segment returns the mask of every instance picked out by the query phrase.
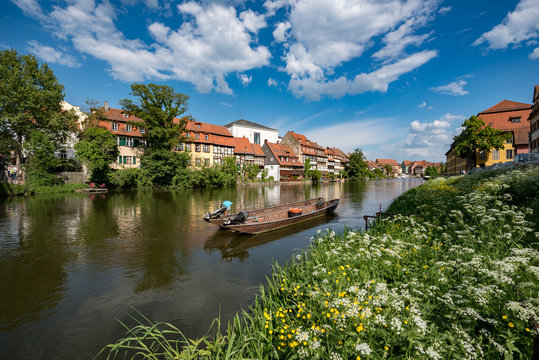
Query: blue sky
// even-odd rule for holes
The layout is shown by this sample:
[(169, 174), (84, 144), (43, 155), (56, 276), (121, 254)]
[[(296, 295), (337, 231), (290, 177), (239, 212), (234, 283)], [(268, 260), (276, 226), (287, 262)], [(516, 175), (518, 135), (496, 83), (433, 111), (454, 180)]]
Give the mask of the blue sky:
[(62, 1), (13, 0), (0, 2), (0, 49), (12, 48), (23, 54), (30, 53), (49, 64), (65, 88), (66, 101), (83, 107), (86, 100), (109, 101), (111, 107), (119, 107), (118, 101), (129, 96), (131, 82), (166, 84), (190, 96), (188, 113), (200, 121), (222, 125), (242, 118), (278, 129), (281, 136), (291, 129), (324, 146), (336, 146), (348, 152), (360, 147), (369, 158), (444, 161), (446, 151), (463, 120), (503, 100), (531, 103), (534, 85), (539, 84), (539, 0), (508, 1), (370, 0), (278, 0), (258, 1), (80, 0)]

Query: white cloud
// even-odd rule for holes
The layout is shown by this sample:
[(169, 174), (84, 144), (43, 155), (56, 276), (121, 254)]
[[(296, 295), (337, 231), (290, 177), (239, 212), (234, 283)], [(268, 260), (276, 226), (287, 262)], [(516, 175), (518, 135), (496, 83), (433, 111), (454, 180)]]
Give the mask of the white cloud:
[(66, 54), (51, 47), (43, 45), (36, 41), (31, 40), (27, 42), (29, 52), (48, 63), (55, 63), (69, 67), (73, 67), (74, 68), (82, 66), (72, 55)]
[(440, 15), (444, 15), (452, 10), (452, 7), (451, 6), (447, 6), (445, 7), (441, 7), (438, 11), (438, 12)]
[(277, 25), (277, 26), (273, 32), (274, 39), (278, 42), (284, 42), (288, 35), (287, 31), (288, 32), (291, 26), (289, 22), (282, 22)]
[(272, 78), (268, 78), (267, 85), (270, 87), (276, 87), (278, 84), (278, 82)]
[(10, 0), (21, 9), (26, 16), (28, 16), (36, 18), (41, 20), (45, 20), (45, 15), (44, 15), (40, 5), (39, 5), (38, 1), (34, 0)]
[[(313, 100), (325, 95), (336, 97), (368, 91), (386, 91), (388, 84), (407, 72), (413, 70), (436, 56), (436, 51), (424, 51), (410, 55), (405, 53), (405, 49), (410, 45), (420, 46), (430, 35), (414, 35), (415, 30), (427, 24), (438, 6), (439, 0), (389, 0), (385, 1), (365, 0), (350, 1), (346, 0), (296, 0), (280, 6), (290, 5), (289, 23), (275, 30), (274, 37), (279, 41), (285, 41), (283, 60), (287, 63), (284, 69), (291, 77), (289, 88), (297, 95)], [(333, 78), (335, 68), (353, 59), (360, 57), (366, 49), (372, 46), (375, 38), (385, 34), (383, 41), (384, 47), (375, 53), (374, 57), (381, 62), (383, 66), (369, 73), (362, 73), (351, 79), (344, 77)], [(427, 60), (418, 65), (410, 68), (406, 71), (400, 71), (398, 76), (386, 77), (382, 79), (377, 76), (391, 69), (399, 67), (403, 70), (403, 64), (420, 58)], [(276, 2), (270, 2), (276, 8)]]
[(228, 103), (224, 102), (219, 102), (219, 104), (227, 107), (232, 107), (232, 105)]
[(409, 128), (409, 133), (406, 138), (393, 145), (387, 146), (384, 149), (394, 154), (400, 154), (403, 158), (410, 159), (426, 159), (432, 161), (444, 161), (444, 156), (453, 140), (453, 138), (456, 134), (454, 130), (456, 124), (464, 120), (464, 116), (447, 113), (439, 119), (429, 122), (422, 123), (418, 121), (411, 121)]
[(238, 77), (240, 80), (240, 81), (244, 87), (248, 86), (251, 82), (252, 80), (252, 76), (249, 76), (245, 74), (239, 74)]
[(468, 83), (464, 80), (461, 79), (450, 83), (449, 84), (436, 87), (432, 87), (431, 90), (444, 94), (456, 96), (460, 96), (465, 95), (469, 93), (468, 91), (464, 90), (464, 86)]
[(482, 34), (473, 44), (477, 46), (483, 43), (487, 43), (489, 49), (505, 49), (511, 44), (518, 45), (531, 39), (539, 38), (539, 23), (537, 19), (539, 19), (539, 2), (536, 0), (521, 0), (518, 4), (515, 10), (507, 14), (502, 23), (495, 26), (489, 31)]
[[(176, 31), (158, 22), (150, 24), (148, 29), (155, 42), (148, 44), (138, 39), (128, 39), (115, 26), (117, 10), (107, 1), (100, 3), (90, 0), (83, 0), (70, 3), (65, 7), (55, 6), (42, 22), (55, 29), (55, 35), (62, 39), (70, 40), (78, 51), (105, 61), (110, 65), (109, 71), (115, 79), (126, 81), (141, 81), (153, 79), (177, 79), (193, 83), (201, 93), (213, 90), (229, 94), (233, 92), (224, 78), (231, 73), (238, 73), (268, 64), (271, 55), (266, 47), (254, 45), (256, 32), (266, 24), (263, 18), (250, 10), (238, 14), (234, 7), (211, 4), (203, 6), (193, 2), (182, 3), (177, 9), (187, 18)], [(19, 0), (18, 5), (29, 14), (37, 18), (35, 7), (25, 3), (35, 3), (29, 0)]]
[(375, 71), (368, 73), (362, 73), (355, 76), (352, 81), (344, 77), (340, 77), (335, 80), (330, 80), (318, 79), (314, 76), (306, 77), (294, 77), (290, 80), (289, 87), (293, 93), (311, 100), (318, 100), (323, 95), (327, 95), (338, 98), (348, 94), (353, 95), (371, 91), (387, 92), (388, 84), (398, 79), (402, 75), (416, 69), (437, 56), (437, 52), (432, 50), (413, 54), (395, 63), (383, 66)]
[(423, 108), (427, 106), (427, 104), (424, 100), (422, 103), (418, 105), (419, 108)]
[(534, 60), (539, 58), (539, 47), (537, 48), (535, 48), (533, 52), (529, 55), (530, 59)]

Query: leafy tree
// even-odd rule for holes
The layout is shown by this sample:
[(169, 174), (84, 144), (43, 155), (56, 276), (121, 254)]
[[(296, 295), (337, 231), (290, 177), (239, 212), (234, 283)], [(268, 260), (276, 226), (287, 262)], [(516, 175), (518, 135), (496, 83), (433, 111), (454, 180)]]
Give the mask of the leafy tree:
[(260, 169), (258, 165), (254, 164), (246, 164), (243, 169), (244, 173), (245, 173), (248, 180), (254, 180), (260, 171)]
[(425, 175), (432, 177), (434, 177), (439, 176), (438, 168), (434, 166), (428, 166), (425, 170)]
[(222, 164), (221, 169), (226, 175), (226, 185), (234, 185), (238, 182), (237, 181), (238, 172), (236, 164), (236, 160), (234, 156), (228, 156), (230, 157), (225, 157), (223, 160), (223, 166)]
[(75, 146), (76, 156), (78, 160), (86, 164), (90, 173), (90, 179), (94, 182), (100, 183), (109, 181), (108, 177), (111, 170), (110, 164), (116, 160), (119, 154), (117, 143), (116, 136), (104, 128), (96, 127), (88, 127), (81, 133), (80, 140)]
[(147, 84), (131, 84), (131, 94), (137, 98), (138, 104), (129, 99), (124, 99), (119, 102), (127, 112), (143, 120), (143, 122), (135, 125), (146, 129), (146, 134), (148, 141), (148, 146), (147, 151), (151, 152), (155, 150), (171, 150), (177, 145), (184, 130), (188, 119), (187, 117), (177, 118), (187, 110), (187, 104), (189, 97), (183, 94), (175, 92), (173, 88), (165, 85)]
[(26, 183), (30, 186), (44, 186), (57, 185), (61, 182), (54, 172), (56, 167), (60, 164), (60, 160), (53, 155), (56, 148), (55, 144), (51, 136), (39, 131), (32, 131), (24, 144), (24, 150), (28, 156), (29, 160), (25, 166), (26, 175)]
[(16, 157), (17, 170), (20, 174), (23, 160), (23, 141), (28, 138), (33, 131), (40, 131), (49, 134), (55, 143), (64, 142), (69, 132), (74, 130), (75, 115), (71, 112), (62, 112), (61, 103), (64, 97), (63, 91), (64, 87), (59, 83), (52, 71), (46, 63), (40, 64), (36, 58), (30, 55), (18, 55), (14, 49), (0, 51), (0, 132), (15, 140), (11, 145)]
[(393, 170), (391, 166), (392, 165), (386, 164), (385, 163), (384, 168), (385, 170), (387, 175), (390, 176), (392, 175), (392, 172)]
[(504, 143), (511, 138), (511, 134), (502, 132), (501, 130), (495, 129), (490, 126), (486, 126), (483, 120), (474, 115), (464, 121), (462, 125), (464, 129), (460, 135), (454, 137), (454, 150), (456, 155), (467, 160), (467, 161), (473, 168), (477, 166), (477, 160), (480, 152), (484, 152), (488, 155), (492, 149), (501, 149), (504, 147)]
[(354, 153), (351, 154), (349, 158), (349, 162), (346, 169), (347, 174), (349, 179), (354, 180), (359, 180), (364, 178), (368, 176), (369, 172), (366, 161), (365, 162), (365, 157), (361, 149), (355, 149)]
[(141, 165), (143, 169), (147, 171), (149, 178), (153, 184), (159, 187), (164, 187), (172, 184), (172, 180), (179, 170), (187, 167), (191, 160), (191, 156), (189, 152), (175, 152), (165, 149), (159, 149), (146, 153), (141, 159)]

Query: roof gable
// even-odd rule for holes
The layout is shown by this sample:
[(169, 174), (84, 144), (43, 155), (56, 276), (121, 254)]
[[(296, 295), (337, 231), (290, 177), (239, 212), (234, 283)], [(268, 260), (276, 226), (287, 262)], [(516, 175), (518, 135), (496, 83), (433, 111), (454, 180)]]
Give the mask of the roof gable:
[(497, 104), (479, 113), (478, 115), (483, 114), (501, 112), (519, 110), (524, 110), (529, 109), (533, 106), (530, 104), (528, 104), (517, 102), (507, 100), (503, 100)]
[(224, 126), (225, 128), (229, 128), (235, 125), (261, 129), (266, 130), (272, 131), (276, 131), (278, 130), (272, 128), (243, 119), (239, 119)]

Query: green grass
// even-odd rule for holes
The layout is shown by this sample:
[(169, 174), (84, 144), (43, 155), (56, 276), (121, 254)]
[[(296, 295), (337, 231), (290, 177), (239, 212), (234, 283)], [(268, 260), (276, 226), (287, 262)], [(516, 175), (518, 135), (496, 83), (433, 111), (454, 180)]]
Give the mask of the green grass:
[[(180, 330), (169, 324), (155, 324), (145, 319), (146, 323), (128, 331), (127, 337), (106, 347), (99, 356), (106, 357), (193, 359), (388, 359), (531, 359), (534, 338), (539, 335), (539, 259), (538, 226), (530, 206), (537, 206), (539, 166), (484, 173), (462, 177), (435, 179), (400, 196), (387, 210), (401, 215), (380, 221), (371, 231), (363, 233), (348, 229), (337, 235), (330, 228), (312, 237), (310, 248), (286, 264), (274, 266), (273, 274), (250, 308), (234, 317), (227, 329), (194, 341), (184, 338)], [(177, 340), (169, 344), (164, 338)]]
[(65, 184), (54, 186), (43, 186), (33, 187), (22, 185), (16, 184), (0, 183), (0, 197), (4, 197), (26, 195), (50, 194), (63, 193), (70, 193), (74, 192), (79, 189), (87, 188), (89, 186), (84, 183), (75, 183)]

